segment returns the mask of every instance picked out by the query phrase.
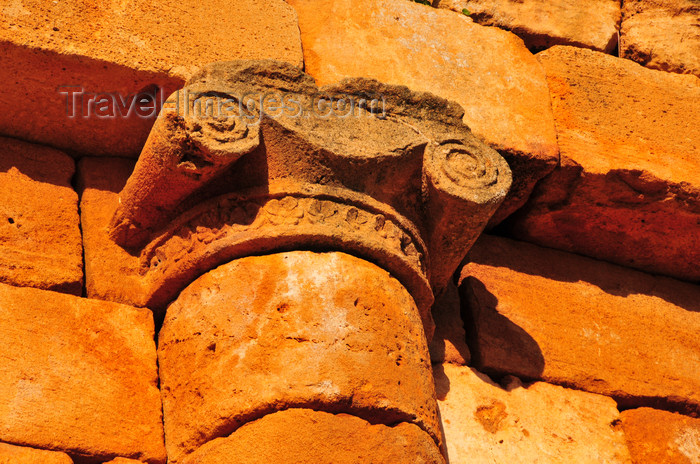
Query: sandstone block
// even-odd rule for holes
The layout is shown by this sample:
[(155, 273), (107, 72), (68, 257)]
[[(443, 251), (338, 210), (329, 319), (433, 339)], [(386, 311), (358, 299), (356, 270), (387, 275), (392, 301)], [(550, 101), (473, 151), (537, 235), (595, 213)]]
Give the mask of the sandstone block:
[(50, 451), (12, 445), (4, 443), (0, 443), (0, 464), (73, 464), (72, 460), (66, 453)]
[(77, 459), (107, 460), (119, 455), (140, 459), (152, 464), (165, 462), (160, 394), (158, 388), (153, 319), (149, 310), (29, 288), (19, 288), (0, 284), (0, 338), (4, 341), (0, 347), (0, 440), (21, 445), (66, 452)]
[(513, 185), (507, 198), (490, 223), (495, 224), (523, 204), (537, 181), (553, 169), (558, 159), (558, 149), (547, 88), (540, 65), (518, 37), (508, 32), (475, 24), (464, 15), (403, 0), (366, 0), (360, 3), (350, 0), (290, 0), (298, 14), (304, 52), (306, 71), (314, 77), (319, 85), (334, 83), (351, 76), (370, 77), (388, 83), (405, 85), (415, 90), (426, 91), (459, 103), (465, 110), (463, 120), (477, 136), (496, 149), (506, 158), (513, 172)]
[(126, 182), (134, 167), (134, 161), (129, 159), (108, 157), (83, 157), (78, 164), (78, 189), (81, 194), (80, 206), (85, 264), (85, 281), (87, 297), (91, 298), (111, 301), (138, 306), (145, 306), (145, 300), (143, 296), (143, 285), (138, 274), (139, 260), (138, 256), (114, 243), (108, 236), (108, 227), (118, 204), (118, 194)]
[(640, 408), (621, 412), (622, 427), (625, 433), (630, 451), (634, 464), (694, 464), (700, 462), (700, 419), (692, 418), (675, 413), (647, 408)]
[(437, 442), (441, 442), (429, 356), (419, 313), (410, 295), (389, 273), (366, 261), (341, 253), (318, 253), (300, 251), (238, 259), (205, 274), (185, 289), (169, 307), (160, 333), (158, 351), (169, 462), (177, 462), (209, 440), (229, 435), (242, 425), (271, 412), (296, 407), (354, 414), (372, 423), (393, 424), (399, 422), (415, 423)]
[(473, 317), (474, 360), (480, 370), (540, 379), (614, 397), (624, 406), (655, 405), (679, 409), (693, 414), (700, 411), (700, 287), (690, 284), (647, 274), (579, 256), (506, 239), (482, 236), (468, 256), (469, 262), (461, 272), (463, 302), (468, 305)]
[(73, 160), (67, 155), (57, 150), (8, 138), (0, 138), (0, 282), (21, 286), (30, 286), (79, 295), (82, 290), (83, 275), (82, 264), (82, 249), (78, 210), (78, 196), (71, 186), (71, 181), (75, 168)]
[(118, 457), (114, 459), (103, 464), (141, 464), (144, 462), (140, 461), (121, 457)]
[(461, 307), (458, 289), (454, 283), (450, 282), (442, 294), (436, 300), (431, 312), (435, 323), (435, 330), (429, 346), (432, 363), (451, 363), (463, 365), (469, 364), (471, 358), (469, 348), (466, 341), (466, 335), (461, 314)]
[(290, 409), (267, 415), (242, 427), (228, 437), (211, 441), (183, 460), (183, 464), (263, 464), (274, 463), (297, 464), (392, 464), (396, 463), (445, 464), (444, 459), (430, 436), (413, 424), (402, 423), (391, 427), (381, 424), (374, 425), (357, 417), (345, 414), (334, 414), (306, 409)]
[(500, 385), (470, 367), (446, 364), (435, 368), (435, 381), (450, 463), (484, 464), (517, 462), (532, 463), (631, 464), (623, 432), (612, 426), (619, 416), (615, 402), (610, 398), (539, 382), (524, 384), (515, 377), (507, 376)]
[(623, 16), (621, 26), (621, 56), (631, 59), (650, 68), (679, 73), (693, 74), (700, 77), (700, 35), (697, 30), (700, 26), (700, 4), (694, 0), (625, 0), (623, 4)]
[(136, 157), (145, 141), (162, 100), (182, 85), (197, 67), (215, 61), (238, 59), (275, 59), (303, 66), (298, 28), (294, 10), (281, 0), (245, 1), (241, 0), (163, 1), (157, 3), (130, 1), (116, 3), (50, 2), (39, 0), (6, 2), (0, 17), (0, 51), (3, 61), (0, 77), (5, 86), (0, 96), (0, 104), (5, 110), (0, 118), (0, 133), (35, 141), (82, 154)]
[(514, 237), (551, 247), (582, 254), (647, 271), (694, 281), (700, 280), (700, 181), (697, 174), (700, 170), (700, 79), (694, 76), (679, 75), (650, 70), (630, 61), (587, 50), (570, 47), (554, 47), (537, 55), (545, 68), (550, 87), (561, 152), (561, 166), (538, 185), (528, 204), (514, 216), (508, 230)]
[(555, 1), (537, 0), (522, 1), (502, 0), (440, 0), (437, 6), (462, 13), (465, 8), (470, 12), (470, 16), (475, 22), (487, 26), (495, 26), (511, 31), (519, 36), (531, 50), (541, 50), (556, 45), (569, 45), (588, 48), (608, 53), (612, 52), (617, 45), (618, 39), (617, 27), (620, 20), (620, 2), (615, 0), (598, 0), (583, 2), (575, 0), (559, 0)]

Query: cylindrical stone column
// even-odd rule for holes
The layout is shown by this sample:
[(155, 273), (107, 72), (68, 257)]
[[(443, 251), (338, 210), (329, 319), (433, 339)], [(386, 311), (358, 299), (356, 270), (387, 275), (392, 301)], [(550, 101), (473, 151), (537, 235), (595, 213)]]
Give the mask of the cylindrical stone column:
[[(460, 106), (434, 96), (366, 79), (351, 79), (319, 90), (312, 77), (289, 65), (268, 61), (240, 61), (207, 65), (189, 80), (182, 92), (198, 96), (189, 108), (211, 101), (233, 109), (253, 100), (257, 122), (248, 121), (244, 114), (161, 114), (133, 173), (122, 192), (109, 229), (110, 238), (138, 255), (140, 301), (159, 312), (169, 305), (159, 337), (160, 374), (167, 450), (170, 464), (337, 463), (445, 463), (443, 442), (427, 345), (433, 325), (429, 307), (505, 195), (511, 180), (506, 161), (476, 138), (463, 123)], [(353, 113), (321, 118), (310, 105), (322, 94), (353, 104)], [(281, 112), (265, 106), (266, 96), (298, 105)], [(370, 110), (374, 102), (382, 102), (381, 114)]]
[(441, 454), (442, 440), (428, 351), (420, 315), (412, 297), (388, 272), (367, 261), (339, 252), (317, 253), (306, 250), (236, 259), (203, 275), (185, 289), (168, 309), (159, 337), (159, 359), (167, 446), (170, 463), (199, 464), (284, 462), (295, 463), (445, 463)]

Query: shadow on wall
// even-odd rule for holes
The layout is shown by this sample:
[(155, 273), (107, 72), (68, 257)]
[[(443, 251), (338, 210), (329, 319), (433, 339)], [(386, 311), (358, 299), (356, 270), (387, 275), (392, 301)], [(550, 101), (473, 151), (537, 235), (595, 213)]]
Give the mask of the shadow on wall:
[[(3, 65), (0, 69), (0, 79), (3, 83), (3, 90), (0, 94), (0, 107), (4, 108), (0, 120), (0, 134), (49, 145), (73, 154), (137, 157), (155, 120), (156, 114), (152, 109), (162, 100), (184, 84), (184, 80), (163, 73), (143, 71), (78, 55), (61, 54), (45, 50), (29, 49), (8, 43), (0, 43), (0, 54), (3, 58)], [(142, 95), (153, 95), (156, 100), (141, 107), (136, 99)], [(95, 103), (98, 95), (100, 104)]]
[(593, 258), (505, 238), (497, 238), (483, 235), (481, 239), (487, 246), (473, 248), (468, 259), (474, 262), (496, 267), (505, 267), (517, 272), (561, 282), (586, 282), (611, 295), (625, 297), (636, 294), (657, 297), (691, 312), (700, 312), (700, 301), (697, 297), (697, 291), (693, 284), (668, 277), (651, 274)]
[[(539, 345), (525, 330), (497, 311), (498, 301), (497, 297), (489, 291), (481, 281), (473, 277), (469, 277), (463, 280), (459, 288), (462, 308), (462, 317), (464, 321), (467, 340), (472, 355), (472, 366), (482, 372), (491, 376), (499, 376), (505, 372), (523, 379), (532, 380), (539, 379), (544, 370), (545, 360)], [(498, 358), (498, 365), (504, 368), (499, 372), (492, 371), (484, 366), (487, 364), (495, 365), (493, 362), (485, 363), (486, 352), (490, 358)], [(489, 331), (479, 330), (482, 324), (490, 327)], [(475, 312), (479, 311), (478, 318)]]

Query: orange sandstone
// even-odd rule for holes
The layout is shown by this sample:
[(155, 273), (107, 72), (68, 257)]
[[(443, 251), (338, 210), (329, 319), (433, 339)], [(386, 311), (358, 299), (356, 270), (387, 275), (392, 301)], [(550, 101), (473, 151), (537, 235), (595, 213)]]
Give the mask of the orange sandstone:
[(700, 461), (700, 419), (684, 416), (676, 413), (648, 408), (640, 408), (621, 412), (622, 429), (625, 433), (634, 464), (694, 464)]
[(413, 423), (439, 444), (441, 437), (428, 351), (419, 313), (410, 295), (389, 273), (368, 262), (339, 252), (323, 253), (298, 251), (271, 255), (238, 259), (205, 274), (185, 289), (168, 309), (159, 337), (158, 351), (167, 446), (170, 462), (178, 462), (209, 440), (227, 436), (243, 425), (272, 412), (292, 408), (307, 408), (356, 415), (372, 423)]
[(86, 297), (145, 307), (145, 300), (142, 295), (142, 285), (138, 272), (138, 256), (111, 241), (107, 233), (108, 227), (118, 203), (118, 194), (133, 170), (134, 161), (129, 159), (108, 157), (83, 157), (78, 164), (77, 183), (80, 194), (81, 225), (83, 234), (83, 242), (85, 262)]
[(632, 464), (622, 431), (613, 427), (619, 414), (614, 401), (607, 397), (548, 384), (543, 382), (523, 383), (516, 377), (506, 376), (499, 385), (486, 376), (469, 367), (446, 364), (435, 367), (435, 382), (450, 461), (454, 463), (484, 464), (503, 463), (535, 463), (562, 464), (583, 463)]
[(21, 286), (35, 287), (79, 295), (82, 290), (83, 275), (81, 235), (78, 211), (78, 196), (70, 184), (75, 170), (74, 161), (64, 153), (53, 149), (8, 138), (0, 138), (0, 282)]
[(37, 449), (13, 445), (4, 443), (0, 443), (0, 464), (73, 464), (72, 459), (64, 453)]
[(676, 73), (700, 75), (700, 35), (697, 30), (700, 26), (700, 4), (694, 0), (624, 0), (623, 5), (623, 16), (621, 26), (621, 41), (620, 52), (622, 56), (640, 63), (647, 67)]
[(432, 309), (432, 313), (435, 324), (435, 331), (429, 346), (432, 363), (450, 363), (462, 365), (466, 365), (470, 363), (471, 358), (461, 313), (461, 306), (458, 290), (454, 283), (450, 282), (441, 295), (437, 297)]
[(400, 463), (423, 464), (444, 464), (445, 460), (430, 436), (413, 424), (402, 423), (392, 426), (371, 423), (347, 414), (334, 414), (306, 409), (291, 409), (267, 415), (242, 427), (228, 437), (211, 441), (183, 460), (183, 464), (265, 464), (274, 463), (297, 464), (396, 464)]
[(468, 255), (468, 263), (461, 271), (462, 297), (472, 313), (471, 328), (475, 349), (472, 355), (478, 368), (493, 373), (507, 373), (531, 379), (539, 379), (613, 397), (624, 406), (655, 405), (673, 408), (695, 414), (700, 412), (700, 317), (700, 287), (690, 284), (647, 274), (576, 255), (501, 238), (482, 236)]
[(571, 45), (611, 53), (618, 44), (618, 26), (620, 19), (620, 2), (616, 0), (597, 0), (582, 2), (578, 0), (532, 0), (524, 1), (502, 0), (439, 0), (438, 4), (439, 8), (448, 8), (460, 13), (466, 8), (470, 13), (470, 17), (477, 23), (488, 26), (496, 26), (513, 32), (523, 39), (529, 49), (540, 50), (556, 45)]
[[(0, 97), (0, 133), (43, 143), (83, 155), (137, 156), (155, 119), (154, 105), (182, 85), (198, 67), (216, 61), (236, 59), (276, 59), (302, 67), (302, 54), (296, 17), (293, 9), (281, 0), (197, 0), (166, 0), (155, 3), (130, 0), (119, 2), (48, 2), (41, 0), (4, 2), (0, 19), (0, 54), (3, 58), (0, 79), (4, 84)], [(135, 99), (155, 92), (155, 100), (139, 106), (134, 103)], [(92, 95), (81, 96), (73, 93), (81, 90)], [(107, 99), (96, 106), (98, 95)], [(73, 98), (76, 102), (76, 111), (72, 112)], [(89, 106), (91, 117), (84, 117)]]
[(107, 302), (86, 299), (38, 289), (12, 287), (0, 283), (0, 339), (4, 340), (0, 348), (0, 440), (26, 446), (62, 451), (82, 460), (107, 460), (117, 456), (137, 458), (152, 464), (164, 464), (166, 459), (163, 437), (161, 405), (157, 374), (153, 319), (150, 311)]
[(536, 182), (554, 168), (558, 160), (558, 149), (548, 91), (541, 66), (517, 36), (506, 31), (478, 25), (460, 13), (430, 7), (405, 0), (289, 0), (298, 13), (306, 68), (319, 85), (334, 83), (346, 77), (370, 77), (387, 83), (405, 85), (412, 89), (429, 92), (458, 103), (464, 108), (464, 122), (476, 135), (503, 155), (513, 171), (513, 185), (508, 196), (490, 223), (498, 223), (525, 202)]
[(545, 69), (550, 88), (561, 153), (561, 165), (550, 175), (539, 183), (527, 205), (514, 216), (508, 230), (516, 238), (617, 263), (622, 265), (692, 281), (700, 281), (700, 91), (700, 77), (680, 75), (647, 69), (633, 62), (592, 51), (569, 47), (557, 46), (537, 55)]

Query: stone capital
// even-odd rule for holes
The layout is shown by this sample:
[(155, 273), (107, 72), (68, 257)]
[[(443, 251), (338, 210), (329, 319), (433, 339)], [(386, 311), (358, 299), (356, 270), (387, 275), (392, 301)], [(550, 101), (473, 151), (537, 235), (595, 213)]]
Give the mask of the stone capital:
[(198, 275), (235, 258), (289, 250), (343, 251), (375, 263), (394, 274), (413, 296), (425, 321), (435, 293), (441, 290), (506, 194), (511, 182), (510, 168), (499, 154), (476, 138), (463, 123), (461, 106), (430, 94), (359, 78), (346, 80), (335, 85), (318, 88), (311, 77), (291, 65), (272, 61), (238, 61), (217, 63), (205, 67), (169, 98), (152, 130), (133, 173), (119, 196), (119, 204), (108, 233), (116, 243), (139, 253), (141, 277), (151, 295), (149, 304), (162, 307)]

